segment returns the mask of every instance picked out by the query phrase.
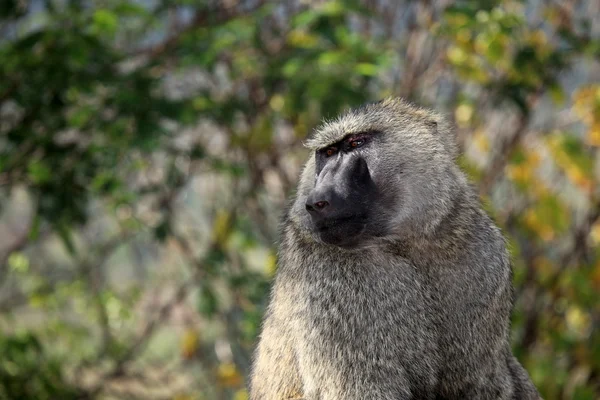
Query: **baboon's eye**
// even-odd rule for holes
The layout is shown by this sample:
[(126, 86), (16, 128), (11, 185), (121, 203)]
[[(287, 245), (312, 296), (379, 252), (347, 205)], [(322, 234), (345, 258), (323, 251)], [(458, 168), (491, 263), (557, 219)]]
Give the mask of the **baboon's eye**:
[(366, 140), (364, 136), (358, 136), (360, 137), (356, 137), (348, 139), (348, 146), (352, 149), (360, 147), (366, 142)]
[(328, 147), (330, 148), (325, 149), (325, 154), (328, 158), (329, 157), (333, 155), (337, 152), (337, 148), (333, 147)]
[(355, 148), (361, 146), (364, 142), (363, 140), (359, 139), (355, 140), (351, 140), (350, 143), (350, 147)]

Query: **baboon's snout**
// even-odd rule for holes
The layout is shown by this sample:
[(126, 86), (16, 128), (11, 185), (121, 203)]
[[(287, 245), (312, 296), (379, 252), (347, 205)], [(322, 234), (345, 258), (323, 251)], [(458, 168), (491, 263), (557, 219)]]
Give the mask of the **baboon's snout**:
[(340, 245), (349, 238), (361, 233), (367, 221), (368, 215), (373, 203), (375, 192), (375, 186), (371, 178), (367, 163), (362, 157), (352, 156), (341, 157), (334, 163), (329, 163), (322, 169), (317, 177), (315, 186), (308, 196), (305, 205), (307, 211), (310, 215), (314, 230), (318, 233), (324, 242)]

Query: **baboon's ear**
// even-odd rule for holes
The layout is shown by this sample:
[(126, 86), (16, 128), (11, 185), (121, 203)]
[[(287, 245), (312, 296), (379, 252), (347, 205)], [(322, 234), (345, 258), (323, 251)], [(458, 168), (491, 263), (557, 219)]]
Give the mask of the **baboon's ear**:
[(457, 142), (456, 131), (452, 123), (450, 122), (444, 117), (438, 114), (436, 114), (433, 119), (430, 120), (430, 124), (432, 132), (440, 137), (445, 147), (452, 157), (452, 158), (456, 158), (458, 155), (458, 147)]
[(430, 127), (431, 131), (437, 134), (439, 133), (438, 130), (438, 122), (435, 120), (428, 120), (426, 124)]

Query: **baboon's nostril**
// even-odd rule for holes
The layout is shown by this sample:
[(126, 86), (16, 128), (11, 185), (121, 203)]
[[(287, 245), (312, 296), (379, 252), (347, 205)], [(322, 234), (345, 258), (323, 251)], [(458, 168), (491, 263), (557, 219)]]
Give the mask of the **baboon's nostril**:
[(313, 212), (320, 211), (329, 206), (329, 202), (325, 201), (319, 201), (312, 204), (309, 203), (311, 202), (306, 203), (305, 207), (308, 212)]
[(320, 210), (320, 209), (324, 209), (325, 207), (329, 206), (329, 203), (326, 201), (319, 201), (315, 203), (314, 206), (315, 207)]

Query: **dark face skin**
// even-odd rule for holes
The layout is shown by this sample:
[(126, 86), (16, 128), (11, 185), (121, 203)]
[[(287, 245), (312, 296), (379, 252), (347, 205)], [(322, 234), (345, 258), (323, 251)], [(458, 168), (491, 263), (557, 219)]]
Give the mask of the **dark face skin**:
[(374, 139), (374, 134), (370, 132), (348, 135), (342, 140), (326, 148), (317, 150), (315, 154), (316, 173), (315, 184), (306, 201), (306, 209), (311, 218), (311, 228), (323, 242), (345, 248), (354, 246), (369, 229), (368, 222), (372, 219), (370, 215), (378, 198), (378, 189), (372, 178), (364, 151)]

